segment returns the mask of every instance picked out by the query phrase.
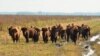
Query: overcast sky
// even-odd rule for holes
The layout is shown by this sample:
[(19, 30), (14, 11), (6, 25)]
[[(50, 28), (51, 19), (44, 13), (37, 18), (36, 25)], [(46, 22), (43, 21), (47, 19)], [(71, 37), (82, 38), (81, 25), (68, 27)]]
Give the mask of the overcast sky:
[(100, 12), (100, 0), (0, 0), (0, 12), (18, 12), (22, 11), (26, 12), (24, 11), (29, 12), (62, 12), (66, 13), (81, 12)]

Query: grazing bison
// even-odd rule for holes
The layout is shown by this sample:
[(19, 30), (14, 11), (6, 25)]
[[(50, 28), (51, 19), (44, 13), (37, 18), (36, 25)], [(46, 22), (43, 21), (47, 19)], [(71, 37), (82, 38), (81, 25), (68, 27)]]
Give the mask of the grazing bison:
[(14, 43), (17, 43), (19, 41), (20, 33), (19, 29), (16, 27), (12, 26), (8, 28), (9, 34), (11, 37)]
[(48, 28), (42, 28), (42, 35), (44, 43), (48, 43), (48, 37), (50, 37), (50, 29)]
[(36, 42), (39, 40), (40, 30), (40, 29), (33, 27), (35, 28), (32, 27), (28, 29), (29, 28), (23, 27), (21, 29), (23, 33), (24, 38), (25, 37), (27, 44), (29, 42), (29, 38), (32, 38), (33, 41)]
[(58, 34), (58, 30), (57, 26), (53, 26), (51, 29), (51, 39), (52, 43), (55, 42), (56, 44)]

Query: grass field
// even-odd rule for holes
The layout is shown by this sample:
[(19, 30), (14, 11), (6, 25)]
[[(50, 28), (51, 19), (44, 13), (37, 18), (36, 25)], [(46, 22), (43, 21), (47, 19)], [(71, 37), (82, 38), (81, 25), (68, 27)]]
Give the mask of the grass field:
[[(79, 45), (75, 45), (71, 42), (68, 43), (64, 45), (60, 48), (58, 48), (54, 45), (56, 44), (51, 43), (51, 41), (48, 42), (50, 43), (44, 44), (41, 37), (41, 35), (38, 43), (33, 43), (30, 39), (30, 43), (25, 43), (25, 40), (23, 36), (21, 34), (20, 41), (20, 42), (16, 44), (13, 43), (9, 35), (8, 34), (7, 28), (12, 25), (15, 25), (19, 27), (19, 28), (23, 26), (27, 26), (28, 27), (32, 26), (36, 26), (40, 28), (44, 27), (49, 26), (55, 25), (61, 23), (65, 29), (65, 27), (68, 23), (69, 24), (73, 23), (77, 25), (80, 25), (84, 23), (85, 24), (89, 25), (91, 28), (91, 36), (96, 34), (100, 33), (100, 17), (95, 17), (89, 16), (91, 17), (81, 16), (83, 17), (79, 16), (13, 16), (5, 15), (7, 16), (2, 15), (1, 17), (0, 15), (0, 56), (81, 56), (82, 49), (81, 48)], [(96, 44), (95, 43), (94, 47), (96, 50), (97, 55), (100, 56), (100, 45)]]

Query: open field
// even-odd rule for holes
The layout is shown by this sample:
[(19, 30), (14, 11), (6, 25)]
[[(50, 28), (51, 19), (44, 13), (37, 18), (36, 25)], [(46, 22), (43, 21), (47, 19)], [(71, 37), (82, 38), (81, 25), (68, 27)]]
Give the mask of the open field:
[[(90, 16), (86, 17), (87, 16), (15, 16), (5, 15), (7, 16), (1, 15), (0, 18), (0, 56), (81, 56), (82, 49), (81, 48), (79, 45), (74, 45), (72, 42), (68, 43), (60, 48), (60, 49), (55, 46), (55, 44), (52, 44), (50, 40), (49, 43), (45, 44), (43, 42), (41, 36), (40, 37), (39, 42), (37, 43), (33, 43), (30, 39), (30, 43), (25, 43), (25, 40), (23, 36), (21, 36), (20, 41), (19, 43), (15, 44), (14, 45), (9, 35), (8, 34), (7, 28), (12, 25), (15, 25), (19, 27), (19, 28), (23, 26), (27, 26), (28, 27), (32, 26), (36, 26), (40, 28), (54, 25), (61, 23), (63, 25), (64, 29), (67, 24), (75, 23), (77, 25), (86, 24), (90, 26), (91, 28), (91, 36), (95, 35), (96, 34), (100, 33), (100, 17), (92, 16), (94, 17)], [(100, 56), (100, 45), (95, 44), (94, 47), (96, 50), (97, 55)]]

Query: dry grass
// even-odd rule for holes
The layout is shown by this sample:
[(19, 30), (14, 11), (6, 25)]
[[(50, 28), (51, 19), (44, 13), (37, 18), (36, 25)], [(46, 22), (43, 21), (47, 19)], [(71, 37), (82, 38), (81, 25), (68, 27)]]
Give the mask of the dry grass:
[[(0, 20), (2, 19), (2, 23), (0, 25), (1, 29), (2, 28), (0, 32), (0, 56), (81, 56), (81, 51), (82, 51), (79, 45), (75, 45), (71, 42), (65, 45), (60, 48), (57, 48), (54, 43), (53, 45), (50, 40), (49, 43), (45, 44), (43, 42), (41, 38), (41, 36), (39, 42), (37, 43), (33, 43), (30, 39), (30, 43), (26, 44), (28, 43), (25, 43), (25, 40), (23, 36), (21, 36), (20, 41), (19, 43), (15, 44), (13, 44), (11, 39), (9, 35), (8, 36), (7, 27), (9, 27), (11, 25), (16, 25), (21, 27), (24, 26), (28, 26), (28, 27), (32, 25), (35, 26), (42, 28), (40, 27), (42, 27), (54, 25), (60, 23), (65, 27), (68, 24), (74, 23), (78, 25), (80, 25), (84, 23), (85, 24), (89, 25), (91, 27), (91, 31), (92, 35), (99, 33), (100, 33), (100, 19), (96, 19), (100, 17), (73, 17), (75, 16), (71, 17), (61, 16), (62, 17), (58, 16), (38, 16), (40, 17), (36, 16), (23, 16), (21, 17), (20, 15), (20, 18), (25, 18), (27, 19), (12, 19), (13, 18), (19, 18), (19, 16), (0, 16), (1, 19)], [(98, 55), (100, 55), (100, 45), (96, 45), (98, 44), (94, 45), (94, 49), (95, 48)], [(42, 20), (40, 19), (31, 19), (34, 18), (42, 18)], [(27, 18), (32, 18), (30, 19), (26, 20), (28, 19)], [(5, 18), (4, 20), (1, 18)], [(12, 18), (10, 19), (7, 18)], [(76, 19), (71, 19), (74, 18)], [(16, 20), (16, 22), (14, 21)], [(8, 20), (10, 21), (7, 21)]]

